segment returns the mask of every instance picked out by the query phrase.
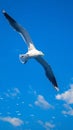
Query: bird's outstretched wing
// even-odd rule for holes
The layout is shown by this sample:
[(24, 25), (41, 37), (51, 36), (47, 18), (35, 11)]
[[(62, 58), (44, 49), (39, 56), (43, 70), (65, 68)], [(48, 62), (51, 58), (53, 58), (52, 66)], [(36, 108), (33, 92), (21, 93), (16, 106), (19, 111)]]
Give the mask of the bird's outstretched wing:
[(52, 83), (53, 85), (56, 89), (57, 90), (59, 90), (56, 80), (56, 79), (50, 66), (41, 56), (39, 56), (35, 58), (43, 67), (45, 69), (45, 73), (47, 77)]
[(31, 39), (27, 31), (19, 24), (7, 13), (6, 12), (4, 9), (2, 12), (6, 18), (9, 22), (12, 27), (18, 32), (22, 35), (24, 40), (28, 46), (28, 49), (31, 50), (35, 48)]
[[(31, 50), (35, 48), (31, 39), (27, 31), (19, 24), (8, 14), (4, 11), (6, 10), (4, 10), (2, 11), (4, 15), (7, 19), (12, 27), (18, 32), (22, 35), (25, 40), (26, 44), (27, 42), (28, 50)], [(55, 77), (52, 70), (50, 66), (41, 56), (38, 56), (34, 58), (42, 65), (45, 70), (46, 75), (47, 77), (52, 83), (57, 90), (59, 90), (58, 87)]]

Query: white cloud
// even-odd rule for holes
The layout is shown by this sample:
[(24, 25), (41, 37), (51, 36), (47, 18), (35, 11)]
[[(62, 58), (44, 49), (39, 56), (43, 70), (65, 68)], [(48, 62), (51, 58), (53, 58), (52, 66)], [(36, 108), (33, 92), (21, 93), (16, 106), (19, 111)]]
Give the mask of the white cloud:
[(45, 122), (45, 125), (44, 126), (46, 129), (47, 130), (51, 129), (55, 127), (55, 125), (49, 122)]
[(41, 121), (43, 120), (38, 120), (38, 123), (44, 128), (46, 129), (44, 130), (49, 130), (54, 128), (55, 126), (55, 125), (47, 121), (45, 122)]
[(52, 107), (45, 99), (42, 95), (38, 95), (37, 98), (36, 102), (35, 100), (35, 105), (45, 109), (50, 109), (48, 108)]
[(14, 90), (16, 93), (20, 93), (19, 89), (18, 88), (14, 88)]
[(10, 89), (5, 93), (6, 97), (16, 97), (19, 93), (20, 95), (20, 92), (18, 88), (12, 88), (14, 89)]
[(57, 94), (56, 97), (57, 100), (62, 100), (66, 103), (63, 105), (65, 109), (66, 110), (62, 110), (62, 113), (65, 115), (69, 115), (73, 116), (73, 109), (71, 105), (73, 105), (73, 84), (70, 85), (70, 89), (68, 89), (68, 90), (61, 94)]
[(32, 108), (33, 108), (33, 105), (32, 104), (28, 104), (29, 107)]
[(56, 99), (65, 101), (67, 104), (73, 104), (73, 84), (71, 84), (70, 87), (70, 89), (61, 94), (56, 95)]
[(0, 117), (0, 120), (6, 122), (7, 122), (14, 126), (20, 126), (25, 123), (20, 119), (15, 117), (11, 118), (13, 117)]
[(64, 104), (64, 106), (66, 109), (67, 110), (63, 110), (62, 113), (65, 115), (69, 115), (73, 116), (73, 108), (68, 104)]

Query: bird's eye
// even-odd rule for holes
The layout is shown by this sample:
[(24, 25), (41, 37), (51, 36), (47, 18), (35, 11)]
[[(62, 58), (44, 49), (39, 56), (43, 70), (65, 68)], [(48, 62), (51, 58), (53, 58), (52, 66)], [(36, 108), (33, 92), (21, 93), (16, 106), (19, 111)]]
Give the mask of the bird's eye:
[(25, 56), (20, 56), (23, 58)]

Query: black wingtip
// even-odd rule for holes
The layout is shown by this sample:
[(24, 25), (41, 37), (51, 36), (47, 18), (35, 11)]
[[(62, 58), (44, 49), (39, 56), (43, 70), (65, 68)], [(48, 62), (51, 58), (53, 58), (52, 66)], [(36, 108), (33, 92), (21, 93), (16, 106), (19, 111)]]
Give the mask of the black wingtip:
[(59, 90), (59, 88), (57, 83), (55, 79), (54, 89), (55, 88), (58, 92)]
[(6, 18), (7, 18), (10, 23), (10, 24), (15, 23), (16, 23), (16, 21), (3, 9), (2, 12)]
[(52, 84), (53, 84), (55, 89), (58, 91), (59, 91), (59, 88), (55, 78), (54, 78), (52, 82)]
[(59, 89), (58, 85), (56, 81), (56, 78), (54, 81), (56, 82), (52, 82), (55, 84), (53, 84), (55, 89), (58, 91), (59, 91)]

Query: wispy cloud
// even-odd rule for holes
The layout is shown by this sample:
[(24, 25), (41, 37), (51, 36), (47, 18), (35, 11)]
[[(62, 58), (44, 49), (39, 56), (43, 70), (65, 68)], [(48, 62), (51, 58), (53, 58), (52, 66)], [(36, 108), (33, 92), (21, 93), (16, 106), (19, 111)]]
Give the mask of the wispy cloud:
[(32, 108), (33, 108), (33, 105), (32, 104), (28, 104), (29, 107)]
[(8, 89), (6, 93), (5, 92), (6, 97), (16, 97), (19, 93), (20, 95), (20, 92), (18, 88), (14, 88), (12, 89)]
[(61, 94), (57, 94), (56, 97), (57, 100), (63, 100), (65, 103), (63, 105), (65, 109), (65, 110), (62, 111), (62, 113), (66, 115), (70, 115), (73, 116), (73, 109), (71, 105), (73, 105), (73, 84), (70, 85), (70, 89), (68, 89), (68, 90)]
[(16, 126), (20, 126), (25, 123), (20, 119), (15, 117), (11, 118), (13, 117), (0, 117), (0, 120), (6, 122), (10, 123), (12, 125), (18, 127)]
[(69, 115), (73, 116), (73, 108), (68, 104), (64, 104), (64, 106), (66, 109), (67, 110), (63, 110), (62, 113), (65, 115)]
[(36, 102), (35, 100), (35, 105), (40, 107), (44, 109), (50, 109), (48, 108), (52, 107), (45, 99), (42, 95), (38, 95), (37, 98)]
[(46, 129), (44, 130), (49, 130), (54, 128), (55, 126), (55, 125), (47, 121), (45, 122), (41, 121), (43, 120), (38, 120), (38, 123), (44, 128)]

